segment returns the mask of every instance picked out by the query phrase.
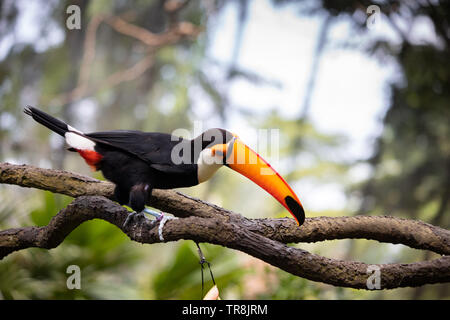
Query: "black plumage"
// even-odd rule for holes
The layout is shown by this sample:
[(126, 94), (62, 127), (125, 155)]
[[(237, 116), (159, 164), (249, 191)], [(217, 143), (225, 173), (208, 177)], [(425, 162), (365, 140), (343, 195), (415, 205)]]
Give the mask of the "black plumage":
[[(31, 116), (37, 121), (50, 129), (63, 136), (68, 132), (82, 136), (95, 143), (94, 149), (99, 155), (100, 160), (95, 163), (95, 169), (101, 171), (106, 179), (112, 182), (116, 185), (114, 193), (116, 200), (121, 204), (128, 204), (135, 212), (140, 212), (144, 209), (153, 189), (168, 189), (193, 186), (198, 184), (198, 169), (197, 162), (201, 151), (207, 147), (220, 143), (225, 143), (232, 138), (232, 134), (222, 129), (211, 129), (194, 139), (186, 139), (168, 134), (155, 132), (144, 132), (133, 130), (118, 130), (83, 134), (59, 120), (38, 109), (29, 106), (24, 112)], [(176, 146), (179, 153), (174, 156), (173, 151)], [(78, 151), (83, 156), (79, 149), (72, 147), (70, 151)], [(179, 164), (180, 158), (185, 160)], [(190, 152), (186, 156), (183, 152)]]

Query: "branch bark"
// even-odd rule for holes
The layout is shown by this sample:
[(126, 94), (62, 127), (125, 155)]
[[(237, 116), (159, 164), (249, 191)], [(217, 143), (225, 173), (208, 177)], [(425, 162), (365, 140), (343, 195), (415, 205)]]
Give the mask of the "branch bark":
[[(368, 265), (362, 262), (344, 261), (324, 257), (287, 245), (293, 242), (314, 242), (326, 240), (350, 238), (362, 238), (391, 243), (399, 243), (415, 248), (433, 251), (444, 256), (433, 260), (407, 264), (379, 264), (381, 275), (381, 289), (388, 289), (409, 286), (413, 286), (450, 281), (450, 259), (449, 255), (450, 251), (450, 231), (419, 221), (379, 216), (331, 217), (307, 218), (304, 224), (299, 228), (292, 219), (248, 219), (238, 214), (171, 190), (154, 190), (150, 202), (153, 207), (169, 212), (180, 218), (166, 222), (162, 231), (164, 242), (184, 239), (211, 243), (242, 251), (293, 274), (311, 280), (344, 287), (367, 289)], [(25, 187), (37, 188), (71, 196), (76, 198), (68, 207), (62, 210), (45, 227), (29, 227), (17, 228), (0, 231), (0, 258), (19, 250), (31, 247), (53, 248), (59, 245), (72, 230), (85, 221), (96, 218), (105, 220), (117, 226), (133, 240), (142, 243), (152, 243), (161, 242), (159, 235), (159, 224), (146, 221), (136, 221), (123, 228), (122, 226), (128, 214), (126, 209), (113, 202), (113, 184), (64, 171), (37, 168), (32, 166), (0, 163), (0, 183), (13, 184)]]

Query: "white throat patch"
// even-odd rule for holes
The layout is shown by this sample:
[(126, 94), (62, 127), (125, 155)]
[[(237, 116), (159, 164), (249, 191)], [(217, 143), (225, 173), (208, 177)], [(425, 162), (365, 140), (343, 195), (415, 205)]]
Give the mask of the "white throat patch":
[(199, 184), (210, 179), (219, 168), (222, 167), (222, 156), (218, 157), (214, 157), (212, 154), (211, 149), (206, 148), (200, 152), (199, 157), (197, 163), (198, 169), (197, 173)]

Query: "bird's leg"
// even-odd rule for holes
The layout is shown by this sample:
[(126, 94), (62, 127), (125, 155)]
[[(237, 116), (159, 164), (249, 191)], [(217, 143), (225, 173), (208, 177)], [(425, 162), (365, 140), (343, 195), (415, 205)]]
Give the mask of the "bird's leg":
[(201, 271), (202, 289), (202, 293), (201, 297), (203, 298), (204, 288), (204, 276), (203, 274), (204, 264), (207, 264), (209, 271), (210, 271), (211, 279), (214, 285), (216, 285), (214, 277), (212, 272), (210, 263), (207, 261), (200, 247), (198, 242), (195, 242), (198, 250), (198, 253), (200, 260), (199, 262), (201, 266)]
[(123, 225), (123, 227), (126, 227), (130, 221), (134, 219), (136, 217), (144, 217), (146, 219), (142, 212), (138, 212), (134, 211), (132, 212), (130, 212), (127, 217)]
[(151, 187), (147, 184), (137, 184), (131, 188), (129, 195), (129, 205), (134, 211), (129, 214), (124, 223), (123, 228), (127, 226), (129, 222), (137, 216), (147, 219), (143, 213), (145, 209), (145, 205), (151, 192)]
[[(114, 190), (114, 194), (115, 198), (119, 203), (120, 205), (124, 205), (129, 203), (129, 199), (130, 193), (125, 189), (124, 189), (118, 185), (116, 185)], [(129, 214), (124, 223), (123, 226), (124, 228), (127, 224), (128, 226), (129, 221), (133, 219), (136, 215), (137, 213), (134, 211)]]
[(125, 189), (122, 187), (118, 185), (116, 185), (114, 191), (114, 197), (117, 202), (121, 205), (124, 205), (129, 203), (129, 190)]

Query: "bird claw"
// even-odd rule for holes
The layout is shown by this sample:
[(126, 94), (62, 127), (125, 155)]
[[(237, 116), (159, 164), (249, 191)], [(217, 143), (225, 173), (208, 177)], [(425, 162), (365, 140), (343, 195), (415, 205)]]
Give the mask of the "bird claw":
[(133, 211), (132, 213), (129, 213), (124, 223), (123, 224), (123, 228), (125, 228), (136, 213), (136, 212)]
[[(141, 219), (143, 218), (150, 221), (154, 224), (157, 222), (161, 222), (165, 216), (170, 219), (172, 217), (166, 216), (164, 214), (164, 212), (160, 212), (160, 213), (150, 209), (146, 208), (140, 212), (132, 211), (134, 212), (129, 213), (123, 225), (124, 228), (129, 224), (131, 220), (135, 219), (135, 217), (139, 217)], [(144, 212), (149, 214), (155, 217), (156, 218), (155, 220), (151, 220), (146, 217), (144, 213)]]
[(147, 219), (143, 213), (144, 212), (138, 212), (134, 211), (130, 213), (129, 213), (123, 225), (123, 229), (124, 228), (129, 224), (131, 220), (133, 220), (137, 217), (141, 218), (139, 219), (145, 218), (143, 219)]

